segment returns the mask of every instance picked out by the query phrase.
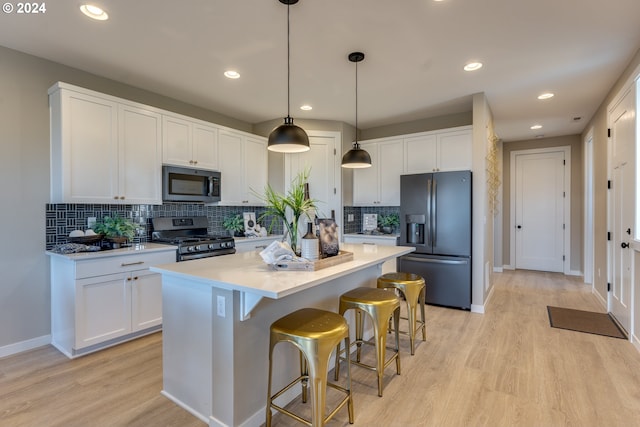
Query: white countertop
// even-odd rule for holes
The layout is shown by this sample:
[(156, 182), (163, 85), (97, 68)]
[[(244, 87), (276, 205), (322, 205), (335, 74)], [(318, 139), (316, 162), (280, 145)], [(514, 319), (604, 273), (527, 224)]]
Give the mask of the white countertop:
[(316, 271), (277, 271), (265, 263), (256, 252), (239, 253), (217, 257), (206, 258), (175, 263), (152, 266), (150, 270), (169, 276), (188, 280), (192, 283), (199, 283), (224, 289), (246, 292), (258, 296), (276, 299), (304, 290), (328, 281), (383, 262), (411, 252), (415, 249), (408, 247), (350, 244), (343, 244), (339, 249), (354, 253), (353, 260)]
[(132, 255), (146, 253), (169, 251), (176, 252), (176, 246), (156, 243), (146, 243), (142, 244), (136, 244), (129, 247), (91, 252), (82, 252), (67, 254), (58, 253), (50, 251), (46, 251), (46, 254), (50, 256), (60, 257), (75, 261), (83, 260), (103, 258), (126, 255)]

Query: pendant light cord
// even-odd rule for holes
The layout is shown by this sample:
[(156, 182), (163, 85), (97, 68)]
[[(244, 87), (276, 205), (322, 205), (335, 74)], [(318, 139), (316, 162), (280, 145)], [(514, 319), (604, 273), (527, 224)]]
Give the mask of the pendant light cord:
[(358, 69), (357, 71), (358, 66), (358, 62), (355, 62), (356, 69), (355, 82), (355, 101), (356, 99), (355, 106), (355, 141), (354, 148), (358, 149), (359, 148), (358, 137)]
[(290, 118), (290, 4), (287, 4), (287, 117)]

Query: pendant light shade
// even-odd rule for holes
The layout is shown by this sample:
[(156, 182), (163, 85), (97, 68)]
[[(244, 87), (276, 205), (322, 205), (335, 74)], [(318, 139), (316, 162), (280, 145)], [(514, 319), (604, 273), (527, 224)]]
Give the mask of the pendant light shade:
[(355, 120), (356, 134), (355, 141), (353, 145), (353, 148), (346, 152), (342, 158), (341, 166), (345, 168), (364, 168), (371, 167), (371, 158), (368, 152), (360, 147), (357, 139), (358, 123), (358, 84), (357, 63), (362, 61), (364, 58), (364, 53), (360, 52), (354, 52), (348, 55), (349, 61), (356, 63), (356, 122)]
[(310, 149), (308, 136), (302, 128), (293, 124), (293, 119), (290, 115), (290, 36), (289, 13), (289, 5), (298, 3), (298, 0), (278, 0), (282, 3), (287, 5), (287, 99), (287, 117), (284, 118), (284, 124), (277, 127), (270, 133), (268, 140), (268, 150), (276, 152), (287, 153), (297, 153), (307, 151)]

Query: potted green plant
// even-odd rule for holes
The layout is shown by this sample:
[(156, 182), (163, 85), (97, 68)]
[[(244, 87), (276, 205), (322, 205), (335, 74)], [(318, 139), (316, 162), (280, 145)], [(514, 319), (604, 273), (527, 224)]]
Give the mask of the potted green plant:
[(242, 217), (238, 213), (237, 215), (227, 216), (223, 221), (223, 227), (232, 235), (230, 236), (240, 237), (244, 236), (244, 222)]
[(396, 231), (400, 223), (399, 218), (399, 214), (395, 213), (391, 213), (386, 215), (382, 215), (379, 221), (379, 227), (382, 232), (386, 234), (391, 234)]
[(301, 172), (294, 178), (289, 189), (286, 194), (281, 194), (276, 191), (268, 184), (265, 189), (265, 194), (261, 197), (265, 204), (266, 209), (261, 215), (259, 219), (261, 223), (267, 217), (271, 217), (271, 229), (276, 221), (283, 221), (286, 230), (285, 237), (289, 239), (292, 250), (297, 254), (299, 254), (297, 243), (299, 237), (298, 226), (301, 217), (304, 215), (311, 219), (310, 213), (316, 210), (315, 200), (308, 197), (305, 191), (305, 185), (309, 176), (309, 169)]
[(134, 238), (138, 227), (130, 220), (116, 215), (113, 216), (104, 216), (101, 221), (96, 223), (93, 229), (95, 233), (104, 235), (107, 240), (111, 241), (115, 248)]

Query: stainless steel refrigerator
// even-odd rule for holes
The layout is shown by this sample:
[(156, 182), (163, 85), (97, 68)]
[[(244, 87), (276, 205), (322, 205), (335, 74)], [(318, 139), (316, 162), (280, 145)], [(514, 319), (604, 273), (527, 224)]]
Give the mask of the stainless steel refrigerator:
[(401, 176), (400, 233), (398, 245), (415, 247), (416, 251), (399, 258), (397, 264), (398, 271), (414, 273), (423, 276), (426, 282), (426, 303), (469, 310), (471, 306), (471, 250), (472, 228), (472, 177), (470, 171), (455, 171), (408, 175)]

